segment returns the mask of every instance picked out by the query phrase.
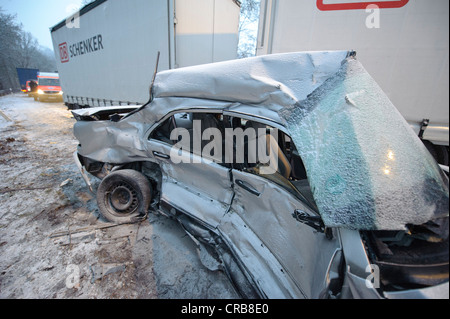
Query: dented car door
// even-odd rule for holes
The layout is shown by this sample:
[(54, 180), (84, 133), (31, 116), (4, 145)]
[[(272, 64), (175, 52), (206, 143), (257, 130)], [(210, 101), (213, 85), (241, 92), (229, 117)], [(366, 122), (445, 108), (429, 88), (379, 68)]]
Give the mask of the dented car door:
[[(229, 169), (212, 161), (203, 159), (201, 154), (191, 151), (189, 147), (184, 149), (174, 150), (177, 145), (176, 140), (170, 140), (170, 134), (182, 123), (187, 124), (183, 120), (186, 114), (179, 114), (170, 117), (151, 134), (148, 141), (148, 151), (158, 162), (162, 171), (161, 202), (166, 204), (193, 217), (214, 228), (219, 224), (221, 218), (229, 208), (233, 194), (229, 174)], [(190, 126), (185, 124), (187, 133), (192, 133)]]
[[(273, 139), (269, 133), (274, 129), (254, 121), (239, 121), (236, 117), (233, 121), (240, 127), (245, 127), (248, 136), (240, 139), (248, 142), (242, 151), (237, 144), (234, 152), (239, 153), (251, 154), (251, 145), (255, 147), (262, 142), (267, 143), (271, 140), (268, 151), (276, 155), (276, 164), (273, 171), (264, 170), (266, 163), (262, 163), (261, 154), (250, 156), (242, 163), (237, 163), (237, 154), (233, 164), (232, 175), (234, 196), (229, 215), (237, 214), (239, 218), (225, 217), (221, 228), (233, 237), (231, 223), (239, 223), (241, 219), (245, 225), (241, 231), (254, 233), (259, 238), (261, 246), (265, 246), (276, 259), (281, 268), (273, 270), (273, 276), (290, 277), (283, 279), (293, 283), (293, 287), (286, 293), (290, 294), (295, 298), (316, 298), (323, 297), (327, 294), (332, 279), (330, 275), (331, 263), (336, 264), (340, 263), (340, 244), (337, 235), (324, 227), (314, 205), (291, 183), (291, 166), (278, 146), (277, 139)], [(306, 179), (294, 183), (301, 184), (303, 189), (310, 187)], [(235, 235), (235, 242), (248, 235), (241, 234), (240, 238)], [(250, 135), (252, 128), (257, 131), (254, 135)], [(252, 136), (258, 140), (252, 145)]]
[[(306, 224), (296, 220), (295, 214), (300, 211), (310, 216), (317, 216), (305, 203), (282, 187), (267, 178), (233, 169), (234, 195), (231, 211), (239, 215), (278, 260), (282, 266), (281, 272), (285, 271), (293, 280), (305, 298), (317, 298), (326, 292), (329, 283), (327, 279), (329, 266), (334, 256), (340, 248), (337, 238), (330, 239), (323, 233), (318, 231)], [(282, 201), (276, 200), (283, 197)]]

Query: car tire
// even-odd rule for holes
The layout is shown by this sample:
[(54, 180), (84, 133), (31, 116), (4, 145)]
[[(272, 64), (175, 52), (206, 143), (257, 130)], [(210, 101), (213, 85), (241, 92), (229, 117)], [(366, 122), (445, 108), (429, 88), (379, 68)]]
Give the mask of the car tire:
[(151, 184), (144, 175), (137, 171), (129, 169), (114, 171), (108, 175), (103, 179), (98, 188), (96, 197), (99, 210), (102, 216), (109, 221), (115, 223), (131, 223), (139, 221), (147, 212), (150, 204), (152, 191)]

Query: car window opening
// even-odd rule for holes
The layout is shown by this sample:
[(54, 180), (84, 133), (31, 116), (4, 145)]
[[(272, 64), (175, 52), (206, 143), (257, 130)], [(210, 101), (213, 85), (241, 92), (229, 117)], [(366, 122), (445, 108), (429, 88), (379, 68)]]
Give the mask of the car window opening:
[[(185, 149), (189, 149), (190, 153), (201, 156), (220, 165), (264, 177), (283, 187), (296, 196), (307, 201), (316, 211), (317, 209), (307, 177), (306, 169), (300, 156), (290, 137), (281, 131), (277, 130), (277, 134), (272, 134), (276, 129), (260, 122), (248, 120), (237, 117), (224, 116), (220, 113), (184, 112), (175, 114), (166, 119), (158, 128), (153, 131), (149, 138), (158, 140), (171, 145), (182, 142), (182, 135), (178, 135), (176, 140), (171, 139), (171, 132), (175, 129), (185, 129), (189, 134), (189, 145), (185, 144)], [(276, 159), (275, 170), (272, 174), (263, 174), (263, 168), (274, 163), (261, 160), (258, 155), (258, 144), (263, 140), (266, 144), (266, 155)], [(233, 128), (232, 145), (232, 157), (227, 158), (227, 137), (226, 128)], [(205, 134), (213, 131), (206, 129), (216, 129), (222, 139), (217, 141), (218, 136)], [(213, 141), (220, 149), (211, 148), (211, 153), (205, 149)], [(265, 129), (265, 136), (257, 135)], [(202, 142), (194, 144), (195, 139)], [(198, 123), (202, 125), (196, 127)]]
[(251, 128), (257, 133), (260, 129), (265, 129), (266, 133), (265, 137), (258, 136), (256, 144), (262, 140), (266, 140), (266, 152), (269, 151), (276, 155), (277, 163), (275, 163), (276, 172), (272, 174), (263, 174), (261, 168), (274, 163), (264, 163), (257, 157), (252, 159), (250, 148), (253, 146), (248, 136), (244, 136), (244, 158), (247, 160), (243, 163), (233, 163), (234, 168), (264, 177), (274, 182), (283, 187), (298, 197), (298, 191), (317, 211), (317, 209), (307, 177), (306, 170), (295, 146), (289, 136), (278, 129), (277, 134), (270, 134), (276, 129), (260, 122), (247, 120), (235, 117), (230, 120), (233, 129), (240, 128), (244, 130)]

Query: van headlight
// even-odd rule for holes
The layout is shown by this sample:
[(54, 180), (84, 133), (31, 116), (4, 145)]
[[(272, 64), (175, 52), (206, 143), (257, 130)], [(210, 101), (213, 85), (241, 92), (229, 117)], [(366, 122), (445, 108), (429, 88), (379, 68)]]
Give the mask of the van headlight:
[(63, 91), (59, 91), (58, 95), (59, 93), (59, 95), (63, 95)]
[(40, 89), (38, 89), (37, 92), (39, 94), (44, 94), (44, 92)]

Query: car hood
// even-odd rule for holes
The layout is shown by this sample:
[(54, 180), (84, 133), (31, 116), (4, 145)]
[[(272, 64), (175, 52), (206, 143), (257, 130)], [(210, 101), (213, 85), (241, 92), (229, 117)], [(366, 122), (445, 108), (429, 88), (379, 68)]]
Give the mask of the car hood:
[(279, 113), (285, 123), (304, 162), (314, 197), (325, 225), (331, 227), (343, 227), (362, 230), (404, 230), (409, 224), (420, 225), (437, 218), (449, 216), (449, 194), (448, 179), (426, 148), (378, 85), (355, 58), (350, 57), (345, 59), (339, 70), (303, 100), (297, 102), (293, 105), (284, 107)]

